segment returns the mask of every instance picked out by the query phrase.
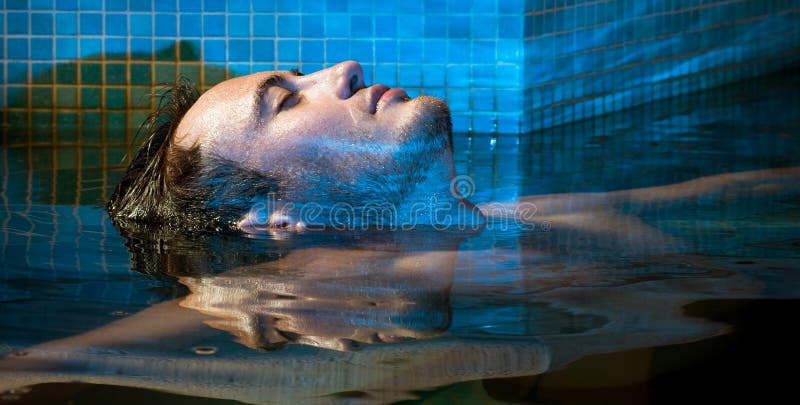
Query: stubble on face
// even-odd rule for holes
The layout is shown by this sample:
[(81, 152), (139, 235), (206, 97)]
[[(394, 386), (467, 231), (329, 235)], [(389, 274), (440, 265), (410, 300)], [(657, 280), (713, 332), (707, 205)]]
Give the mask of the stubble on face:
[(282, 199), (296, 203), (315, 203), (326, 207), (340, 202), (355, 206), (371, 203), (383, 203), (400, 204), (414, 189), (416, 185), (426, 180), (430, 170), (434, 165), (449, 164), (452, 152), (450, 115), (447, 106), (442, 100), (427, 96), (421, 96), (407, 102), (411, 108), (403, 113), (402, 120), (389, 129), (391, 136), (376, 136), (363, 129), (346, 135), (338, 134), (299, 140), (291, 149), (291, 155), (265, 157), (268, 161), (262, 170), (271, 178), (281, 180)]

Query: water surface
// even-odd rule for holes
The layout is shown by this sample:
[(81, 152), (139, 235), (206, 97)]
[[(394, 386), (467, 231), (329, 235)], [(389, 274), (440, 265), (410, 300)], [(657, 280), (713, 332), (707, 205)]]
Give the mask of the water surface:
[[(298, 401), (315, 403), (412, 401), (477, 403), (498, 402), (646, 403), (679, 401), (695, 389), (695, 399), (763, 399), (788, 390), (774, 363), (798, 354), (792, 329), (800, 293), (800, 185), (797, 172), (762, 172), (766, 169), (800, 166), (800, 83), (792, 72), (653, 104), (625, 112), (518, 137), (459, 134), (455, 136), (457, 173), (468, 176), (470, 199), (477, 203), (506, 202), (529, 198), (538, 208), (523, 224), (497, 220), (478, 231), (419, 229), (411, 231), (370, 230), (267, 234), (262, 237), (224, 236), (184, 238), (143, 230), (119, 234), (99, 205), (120, 176), (120, 150), (102, 146), (5, 146), (2, 150), (0, 201), (0, 402), (140, 403), (144, 401), (279, 403)], [(690, 180), (728, 174), (708, 189)], [(679, 183), (662, 195), (658, 189), (632, 193), (624, 191)]]

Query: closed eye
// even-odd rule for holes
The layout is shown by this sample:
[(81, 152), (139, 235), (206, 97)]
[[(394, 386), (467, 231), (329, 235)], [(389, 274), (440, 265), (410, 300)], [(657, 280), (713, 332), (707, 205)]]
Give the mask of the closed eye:
[[(254, 112), (258, 117), (264, 118), (269, 114), (276, 114), (284, 110), (287, 110), (297, 105), (302, 101), (302, 96), (291, 90), (293, 86), (285, 77), (277, 74), (268, 77), (261, 82), (256, 88), (253, 104)], [(298, 71), (289, 72), (294, 76), (298, 76), (303, 75)]]
[(300, 103), (302, 97), (296, 92), (285, 91), (281, 98), (281, 99), (278, 105), (276, 113), (285, 111), (290, 109)]

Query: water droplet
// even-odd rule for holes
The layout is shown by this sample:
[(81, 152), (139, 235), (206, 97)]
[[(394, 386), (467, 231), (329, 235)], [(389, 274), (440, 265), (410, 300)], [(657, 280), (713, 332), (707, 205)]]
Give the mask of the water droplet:
[(195, 354), (202, 355), (212, 355), (216, 353), (217, 353), (218, 349), (212, 346), (197, 346), (192, 349)]

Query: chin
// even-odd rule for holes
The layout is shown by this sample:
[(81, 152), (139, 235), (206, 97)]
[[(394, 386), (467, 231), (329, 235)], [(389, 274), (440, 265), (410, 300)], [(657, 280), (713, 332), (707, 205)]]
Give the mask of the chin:
[(409, 123), (405, 126), (404, 131), (408, 136), (422, 136), (434, 138), (446, 143), (447, 148), (451, 145), (450, 141), (452, 128), (451, 117), (449, 109), (446, 103), (442, 100), (438, 98), (430, 96), (420, 96), (409, 101), (410, 106), (413, 112), (413, 116)]

